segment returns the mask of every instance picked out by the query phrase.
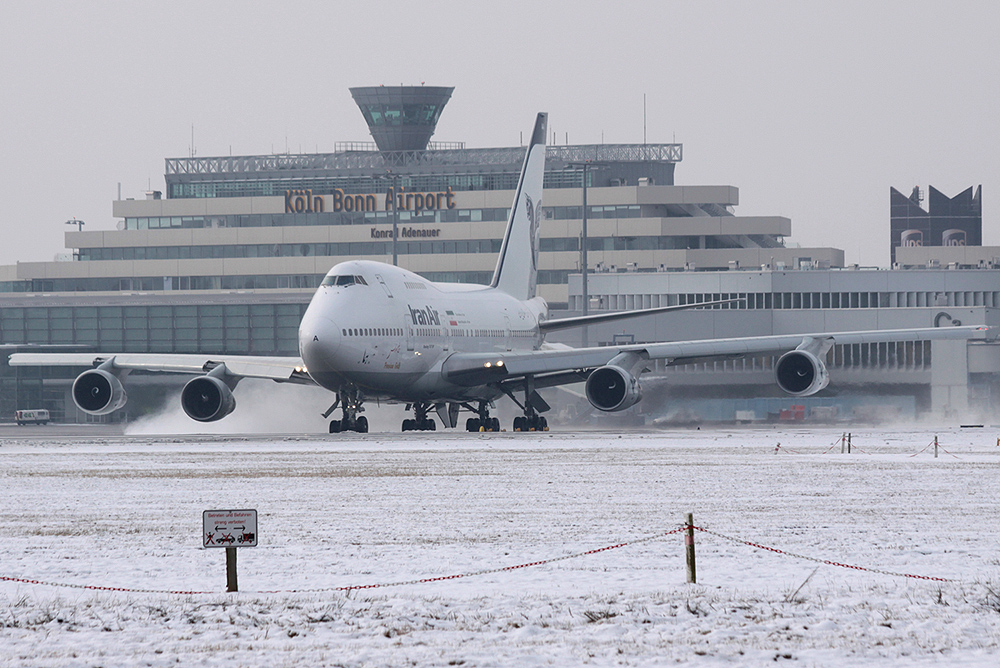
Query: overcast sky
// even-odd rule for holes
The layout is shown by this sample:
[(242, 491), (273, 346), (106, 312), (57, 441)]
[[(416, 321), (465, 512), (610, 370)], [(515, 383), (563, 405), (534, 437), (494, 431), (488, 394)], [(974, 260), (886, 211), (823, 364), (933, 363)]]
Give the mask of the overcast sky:
[(791, 217), (794, 243), (844, 248), (848, 262), (885, 266), (889, 260), (889, 189), (933, 185), (949, 196), (981, 183), (984, 191), (984, 245), (1000, 245), (1000, 92), (1000, 4), (993, 2), (844, 1), (662, 2), (186, 2), (46, 2), (5, 1), (0, 39), (0, 264), (49, 260), (65, 250), (66, 219), (86, 220), (85, 230), (115, 230), (112, 206), (120, 182), (123, 196), (140, 198), (148, 188), (164, 190), (163, 158), (188, 156), (193, 128), (197, 156), (332, 151), (336, 141), (369, 140), (366, 126), (349, 93), (349, 86), (415, 84), (455, 86), (433, 139), (483, 147), (517, 145), (538, 111), (548, 111), (558, 143), (642, 142), (645, 94), (648, 142), (683, 142), (684, 159), (675, 172), (678, 185), (734, 185), (741, 189), (737, 214)]

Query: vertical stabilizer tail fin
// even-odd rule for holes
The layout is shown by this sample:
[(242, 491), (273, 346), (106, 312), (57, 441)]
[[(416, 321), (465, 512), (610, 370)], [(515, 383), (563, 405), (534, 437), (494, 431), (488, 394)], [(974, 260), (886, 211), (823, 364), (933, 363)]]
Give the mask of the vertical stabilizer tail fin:
[(538, 113), (530, 143), (527, 150), (501, 249), (491, 285), (496, 288), (518, 299), (525, 300), (533, 298), (536, 293), (540, 227), (542, 215), (542, 199), (547, 127), (547, 113)]

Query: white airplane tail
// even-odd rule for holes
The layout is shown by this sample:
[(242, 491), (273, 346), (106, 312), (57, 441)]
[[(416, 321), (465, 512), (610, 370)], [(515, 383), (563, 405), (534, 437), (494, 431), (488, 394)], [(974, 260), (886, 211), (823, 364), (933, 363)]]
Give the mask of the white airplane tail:
[(520, 300), (527, 300), (535, 297), (536, 291), (540, 228), (542, 209), (543, 179), (546, 148), (547, 113), (538, 113), (522, 169), (499, 257), (491, 284), (494, 287)]

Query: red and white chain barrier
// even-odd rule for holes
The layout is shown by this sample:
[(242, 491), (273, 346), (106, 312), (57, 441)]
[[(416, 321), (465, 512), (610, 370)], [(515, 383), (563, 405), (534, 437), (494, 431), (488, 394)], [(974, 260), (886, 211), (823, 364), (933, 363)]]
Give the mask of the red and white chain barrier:
[[(730, 536), (694, 525), (684, 525), (677, 528), (643, 538), (558, 557), (515, 565), (449, 575), (382, 583), (306, 589), (272, 590), (259, 590), (242, 592), (254, 594), (278, 594), (336, 592), (346, 592), (433, 583), (513, 571), (593, 555), (612, 550), (653, 541), (686, 531), (690, 528), (728, 541), (781, 555), (826, 565), (891, 576), (938, 582), (957, 582), (952, 579), (911, 574), (859, 566), (800, 554)], [(185, 595), (205, 595), (222, 593), (217, 591), (174, 590), (115, 587), (63, 583), (5, 576), (0, 576), (0, 581), (46, 586), (110, 592)], [(685, 535), (685, 543), (691, 539)]]
[[(305, 593), (340, 591), (345, 592), (440, 582), (497, 573), (509, 572), (531, 567), (554, 563), (570, 559), (593, 555), (616, 549), (658, 540), (670, 535), (677, 534), (687, 529), (687, 525), (643, 538), (559, 557), (509, 566), (451, 575), (384, 583), (308, 589), (247, 591), (242, 593), (263, 594)], [(111, 592), (172, 594), (179, 595), (201, 595), (222, 593), (217, 591), (195, 591), (144, 589), (72, 584), (0, 576), (0, 581), (47, 586)]]
[[(923, 448), (919, 451), (910, 455), (911, 458), (916, 456), (926, 451), (933, 446), (935, 449), (935, 457), (936, 455), (936, 450), (940, 449), (942, 451), (956, 459), (961, 459), (958, 456), (948, 451), (942, 446), (938, 442), (936, 436), (935, 439), (931, 441)], [(1000, 444), (1000, 439), (998, 439), (998, 444)]]
[(799, 554), (729, 536), (697, 526), (692, 526), (696, 530), (711, 535), (736, 543), (745, 545), (761, 550), (827, 565), (897, 577), (901, 577), (940, 582), (955, 582), (955, 580), (943, 578), (903, 573), (865, 567), (837, 562)]

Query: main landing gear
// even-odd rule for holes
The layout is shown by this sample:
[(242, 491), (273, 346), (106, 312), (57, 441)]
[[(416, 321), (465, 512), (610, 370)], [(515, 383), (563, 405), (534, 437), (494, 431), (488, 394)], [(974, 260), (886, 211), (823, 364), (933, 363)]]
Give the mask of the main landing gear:
[(368, 433), (368, 422), (366, 417), (357, 414), (364, 411), (361, 394), (356, 387), (351, 386), (342, 389), (338, 394), (338, 399), (323, 416), (328, 417), (337, 407), (339, 402), (341, 406), (343, 418), (339, 420), (331, 420), (328, 432), (332, 434), (342, 432), (353, 431), (359, 433)]
[(431, 406), (425, 403), (416, 403), (407, 405), (406, 410), (414, 410), (415, 415), (415, 419), (405, 419), (402, 423), (402, 431), (436, 431), (436, 422), (427, 416)]
[(513, 394), (508, 392), (508, 396), (524, 410), (524, 417), (516, 417), (513, 422), (513, 431), (517, 432), (538, 431), (548, 431), (548, 426), (546, 418), (538, 413), (549, 411), (550, 407), (534, 388), (533, 377), (529, 376), (525, 378), (524, 403), (519, 402)]
[(489, 402), (481, 401), (477, 411), (478, 417), (469, 418), (466, 423), (466, 428), (468, 432), (500, 432), (500, 424), (499, 419), (489, 416)]
[(548, 431), (547, 421), (545, 417), (536, 414), (533, 414), (514, 418), (513, 425), (514, 432), (538, 431)]

